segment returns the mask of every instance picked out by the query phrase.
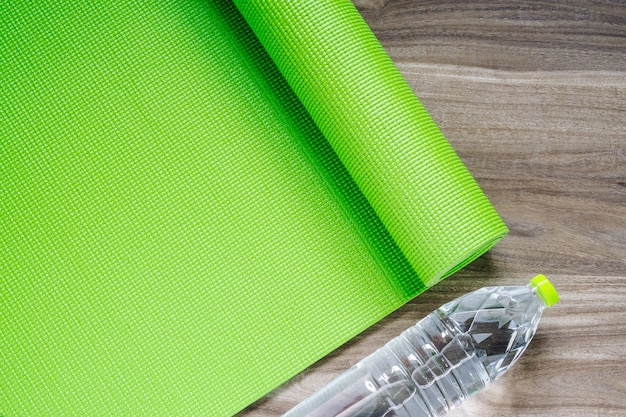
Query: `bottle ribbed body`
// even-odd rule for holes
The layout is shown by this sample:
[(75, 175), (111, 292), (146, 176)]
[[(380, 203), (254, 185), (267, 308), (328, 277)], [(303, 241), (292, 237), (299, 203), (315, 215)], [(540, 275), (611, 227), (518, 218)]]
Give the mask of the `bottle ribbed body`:
[(366, 416), (429, 417), (440, 416), (486, 385), (489, 378), (466, 337), (456, 333), (446, 326), (436, 311), (357, 364), (329, 385), (291, 411), (285, 416), (327, 417), (331, 416), (344, 417)]
[(450, 328), (435, 311), (357, 365), (371, 376), (373, 385), (372, 404), (380, 403), (379, 409), (374, 409), (364, 400), (347, 415), (370, 416), (382, 416), (384, 407), (394, 412), (393, 416), (404, 417), (429, 417), (442, 416), (465, 399), (488, 384), (489, 376), (479, 360), (468, 337)]
[(291, 417), (439, 417), (502, 375), (521, 355), (533, 336), (545, 305), (532, 285), (512, 287), (488, 287), (470, 293), (442, 306), (378, 350), (358, 363), (338, 378), (285, 415)]

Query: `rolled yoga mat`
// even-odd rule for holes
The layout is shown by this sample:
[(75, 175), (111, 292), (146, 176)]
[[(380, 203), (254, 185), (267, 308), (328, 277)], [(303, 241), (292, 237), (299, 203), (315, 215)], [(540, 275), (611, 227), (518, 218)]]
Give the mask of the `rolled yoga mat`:
[(413, 267), (426, 285), (432, 285), (480, 255), (502, 236), (504, 229), (502, 222), (470, 174), (412, 91), (351, 2), (295, 0), (235, 0), (236, 4), (271, 57)]
[(34, 2), (7, 2), (0, 10), (0, 292), (0, 416), (162, 415), (232, 415), (488, 249), (505, 234), (507, 229), (350, 2), (239, 1), (242, 15), (230, 1), (101, 2), (45, 0)]

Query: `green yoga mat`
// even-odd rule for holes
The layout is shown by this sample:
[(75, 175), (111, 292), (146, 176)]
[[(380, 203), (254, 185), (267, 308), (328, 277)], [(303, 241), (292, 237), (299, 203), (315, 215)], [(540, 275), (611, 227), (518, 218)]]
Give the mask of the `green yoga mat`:
[(36, 2), (0, 1), (0, 414), (4, 416), (227, 416), (235, 413), (484, 252), (507, 232), (504, 224), (385, 53), (356, 10), (348, 1), (248, 1), (194, 0), (130, 2), (40, 0)]

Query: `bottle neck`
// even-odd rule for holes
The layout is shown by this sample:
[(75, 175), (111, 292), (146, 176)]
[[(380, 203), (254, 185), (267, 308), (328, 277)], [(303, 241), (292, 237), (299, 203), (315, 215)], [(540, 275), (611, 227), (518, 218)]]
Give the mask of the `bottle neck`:
[(537, 287), (533, 286), (532, 284), (528, 284), (529, 289), (538, 301), (541, 313), (545, 308), (549, 307), (546, 301), (542, 295), (540, 293)]

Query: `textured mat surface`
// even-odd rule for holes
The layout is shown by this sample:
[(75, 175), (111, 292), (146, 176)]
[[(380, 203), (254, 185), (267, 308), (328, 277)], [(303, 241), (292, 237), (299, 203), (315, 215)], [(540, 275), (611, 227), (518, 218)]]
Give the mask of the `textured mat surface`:
[(507, 229), (349, 2), (266, 2), (242, 2), (242, 10), (261, 43), (232, 3), (216, 1), (70, 2), (5, 2), (0, 9), (0, 219), (0, 410), (2, 416), (141, 415), (231, 415), (412, 298), (495, 243)]

